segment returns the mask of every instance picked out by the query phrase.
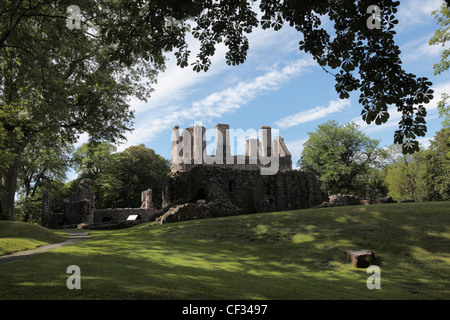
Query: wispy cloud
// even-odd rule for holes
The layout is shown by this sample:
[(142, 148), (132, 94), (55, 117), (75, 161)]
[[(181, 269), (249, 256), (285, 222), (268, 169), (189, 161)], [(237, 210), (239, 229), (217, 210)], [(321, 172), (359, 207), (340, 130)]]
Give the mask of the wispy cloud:
[(430, 59), (439, 57), (443, 49), (442, 46), (436, 45), (429, 45), (429, 40), (433, 37), (434, 33), (431, 33), (427, 35), (418, 39), (415, 39), (408, 42), (401, 46), (401, 52), (402, 50), (401, 59), (405, 62), (411, 62), (415, 61), (419, 59)]
[(340, 100), (333, 100), (329, 102), (327, 107), (319, 105), (314, 108), (308, 110), (302, 111), (293, 115), (286, 117), (275, 122), (275, 125), (281, 129), (285, 129), (291, 127), (304, 123), (320, 119), (326, 117), (332, 113), (338, 112), (342, 111), (345, 107), (350, 105), (350, 101), (346, 99), (344, 100), (338, 99)]
[(295, 140), (295, 141), (286, 142), (286, 146), (291, 154), (293, 158), (297, 158), (301, 157), (301, 154), (303, 150), (303, 144), (307, 142), (308, 140), (308, 138), (304, 138), (304, 139)]
[(280, 70), (275, 68), (261, 76), (257, 77), (250, 81), (246, 82), (241, 82), (234, 86), (226, 89), (222, 91), (213, 93), (201, 100), (192, 103), (192, 107), (189, 111), (194, 117), (218, 117), (225, 113), (231, 112), (239, 108), (257, 97), (262, 95), (268, 92), (278, 90), (282, 84), (290, 80), (292, 77), (297, 76), (306, 71), (308, 67), (312, 65), (312, 61), (308, 60), (300, 59), (286, 66)]
[(134, 132), (128, 135), (128, 141), (119, 148), (123, 148), (138, 143), (147, 142), (153, 140), (163, 131), (169, 129), (175, 125), (179, 125), (191, 121), (207, 121), (213, 118), (217, 118), (227, 113), (233, 112), (260, 96), (277, 90), (285, 83), (302, 74), (308, 71), (310, 66), (314, 64), (311, 59), (299, 59), (288, 64), (281, 68), (276, 66), (262, 75), (254, 78), (248, 81), (242, 81), (233, 86), (217, 92), (212, 93), (202, 99), (193, 102), (188, 105), (181, 105), (175, 104), (149, 112), (152, 115), (150, 120), (141, 121), (136, 123)]
[(442, 0), (411, 0), (407, 1), (401, 1), (400, 6), (399, 4), (398, 12), (396, 16), (400, 23), (396, 26), (396, 30), (399, 31), (405, 30), (410, 27), (421, 25), (428, 23), (433, 19), (431, 12), (440, 8), (441, 3), (442, 5)]
[[(217, 45), (216, 52), (211, 58), (211, 66), (207, 72), (194, 72), (191, 65), (185, 68), (181, 68), (176, 65), (176, 59), (173, 53), (167, 54), (166, 70), (158, 76), (157, 82), (154, 86), (154, 91), (147, 104), (133, 99), (133, 107), (137, 114), (164, 107), (185, 101), (194, 93), (198, 92), (200, 87), (216, 76), (233, 69), (225, 63), (225, 56), (228, 49), (223, 43)], [(252, 61), (258, 64), (254, 69), (258, 69), (262, 66), (271, 65), (271, 55), (275, 55), (281, 63), (283, 56), (293, 52), (298, 52), (298, 44), (301, 34), (293, 28), (287, 26), (278, 31), (268, 30), (264, 30), (260, 27), (254, 29), (248, 36), (250, 46), (246, 65), (250, 64)], [(200, 42), (194, 38), (192, 34), (187, 35), (187, 44), (191, 52), (189, 63), (193, 63), (196, 59), (196, 56), (200, 49)], [(226, 76), (230, 76), (229, 72)]]

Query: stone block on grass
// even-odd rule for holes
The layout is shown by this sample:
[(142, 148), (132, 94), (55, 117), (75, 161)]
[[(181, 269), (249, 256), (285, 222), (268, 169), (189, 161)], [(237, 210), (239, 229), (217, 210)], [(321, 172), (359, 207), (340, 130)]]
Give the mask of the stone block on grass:
[(345, 250), (346, 256), (348, 261), (351, 261), (353, 266), (357, 268), (366, 268), (370, 266), (375, 264), (375, 256), (372, 250), (348, 250), (346, 252)]

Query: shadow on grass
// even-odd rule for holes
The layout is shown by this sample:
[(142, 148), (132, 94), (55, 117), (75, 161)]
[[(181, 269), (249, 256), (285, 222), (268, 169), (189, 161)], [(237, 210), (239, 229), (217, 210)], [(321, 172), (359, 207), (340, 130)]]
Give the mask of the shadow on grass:
[[(93, 240), (28, 259), (0, 266), (0, 299), (449, 299), (449, 215), (438, 206), (432, 213), (422, 212), (425, 207), (385, 206), (312, 210), (204, 220), (158, 226), (141, 226), (126, 230), (93, 232)], [(365, 269), (353, 269), (345, 259), (344, 250), (372, 248), (381, 264), (381, 290), (369, 290), (366, 285), (367, 274)], [(66, 286), (68, 265), (78, 265), (81, 270), (81, 290), (69, 290)]]

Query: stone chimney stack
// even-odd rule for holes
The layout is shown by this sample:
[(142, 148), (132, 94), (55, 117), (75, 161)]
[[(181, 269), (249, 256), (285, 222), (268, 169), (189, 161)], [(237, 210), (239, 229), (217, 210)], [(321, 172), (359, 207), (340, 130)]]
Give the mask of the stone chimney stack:
[(172, 162), (172, 166), (174, 166), (174, 162), (180, 157), (180, 154), (176, 154), (179, 152), (178, 149), (177, 145), (178, 145), (180, 138), (179, 131), (179, 127), (177, 126), (173, 126), (172, 143), (171, 156)]
[(250, 157), (249, 158), (249, 164), (257, 164), (258, 150), (259, 139), (247, 139), (246, 142), (246, 156)]
[(217, 140), (216, 155), (219, 159), (222, 158), (222, 164), (226, 163), (227, 155), (231, 156), (230, 140), (229, 125), (227, 124), (217, 124), (216, 127), (216, 138)]
[(195, 125), (193, 131), (193, 154), (194, 164), (203, 164), (204, 160), (203, 156), (206, 148), (206, 141), (204, 137), (206, 131), (205, 127), (197, 125)]
[(271, 154), (272, 144), (272, 140), (271, 127), (269, 126), (262, 126), (260, 129), (260, 139), (261, 139), (259, 152), (260, 156), (264, 156), (269, 157), (273, 154)]

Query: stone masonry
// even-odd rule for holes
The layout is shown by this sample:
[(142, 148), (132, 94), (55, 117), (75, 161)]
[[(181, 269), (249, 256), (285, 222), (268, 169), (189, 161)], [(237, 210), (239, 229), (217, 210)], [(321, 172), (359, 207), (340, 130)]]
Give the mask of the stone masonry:
[[(205, 152), (205, 144), (199, 139), (195, 139), (205, 131), (203, 127), (186, 128), (180, 138), (178, 126), (174, 128), (174, 138), (172, 142), (172, 171), (169, 175), (163, 193), (163, 214), (157, 219), (157, 223), (161, 223), (230, 215), (301, 209), (317, 206), (327, 199), (315, 175), (308, 172), (293, 170), (291, 156), (282, 138), (276, 136), (272, 140), (270, 127), (261, 127), (262, 135), (261, 141), (253, 139), (247, 140), (246, 156), (231, 156), (229, 147), (230, 139), (227, 133), (229, 125), (216, 125), (218, 137), (222, 137), (222, 141), (216, 137), (216, 156), (223, 154), (222, 158), (233, 159), (234, 162), (219, 164), (215, 163), (211, 164), (200, 161), (196, 154), (201, 150), (203, 156), (209, 156)], [(278, 156), (279, 164), (278, 170), (275, 174), (265, 175), (260, 171), (265, 167), (263, 163), (257, 162), (250, 163), (249, 159), (252, 154), (268, 156)], [(191, 150), (185, 148), (184, 154), (179, 154), (178, 144), (187, 138), (192, 139)], [(273, 146), (278, 142), (279, 149), (276, 155)], [(173, 158), (182, 156), (183, 162), (179, 163)], [(236, 162), (238, 158), (246, 160), (240, 163)]]
[(49, 228), (53, 228), (65, 226), (75, 226), (80, 224), (91, 225), (103, 223), (113, 223), (125, 221), (131, 216), (136, 216), (137, 220), (146, 221), (151, 221), (156, 219), (160, 215), (160, 211), (153, 205), (152, 198), (152, 189), (145, 190), (141, 194), (142, 204), (140, 208), (121, 208), (95, 209), (94, 195), (91, 189), (91, 181), (88, 179), (83, 179), (80, 183), (73, 195), (64, 201), (64, 213), (50, 213), (50, 199), (49, 194), (44, 192), (42, 218), (42, 225)]

